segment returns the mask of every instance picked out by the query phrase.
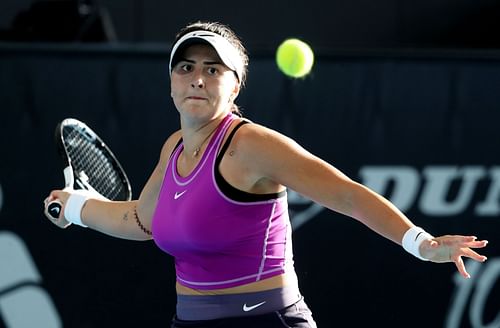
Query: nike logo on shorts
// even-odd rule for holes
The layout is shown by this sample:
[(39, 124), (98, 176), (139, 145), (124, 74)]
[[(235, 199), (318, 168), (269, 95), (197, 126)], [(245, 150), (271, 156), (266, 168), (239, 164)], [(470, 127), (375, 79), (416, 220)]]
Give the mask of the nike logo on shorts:
[(174, 197), (175, 201), (176, 200), (182, 196), (186, 191), (187, 193), (187, 190), (185, 190), (181, 192), (175, 192)]
[(247, 306), (246, 302), (243, 306), (243, 310), (244, 312), (248, 312), (253, 310), (265, 304), (267, 302), (265, 301), (262, 302), (251, 306)]

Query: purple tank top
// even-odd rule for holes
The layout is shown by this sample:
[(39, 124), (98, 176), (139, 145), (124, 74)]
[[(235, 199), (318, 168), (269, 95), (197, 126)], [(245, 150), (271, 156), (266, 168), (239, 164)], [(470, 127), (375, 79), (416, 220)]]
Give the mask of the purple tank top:
[(293, 270), (293, 259), (291, 237), (291, 229), (288, 213), (286, 193), (282, 193), (271, 199), (256, 201), (235, 201), (222, 192), (216, 181), (216, 158), (226, 132), (234, 116), (229, 114), (219, 126), (210, 141), (199, 163), (188, 176), (183, 177), (178, 174), (176, 167), (179, 156), (183, 149), (182, 143), (173, 151), (167, 167), (153, 219), (152, 228), (154, 241), (161, 249), (174, 257), (177, 279), (180, 284), (195, 289), (217, 289), (237, 286), (261, 280)]

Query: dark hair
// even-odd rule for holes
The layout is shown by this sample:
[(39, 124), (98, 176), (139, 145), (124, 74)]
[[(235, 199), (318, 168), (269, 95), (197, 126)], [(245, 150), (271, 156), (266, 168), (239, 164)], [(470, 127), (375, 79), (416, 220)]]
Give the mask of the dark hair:
[[(186, 26), (179, 31), (175, 38), (174, 44), (184, 35), (190, 32), (200, 30), (208, 31), (219, 34), (231, 43), (238, 51), (240, 56), (243, 63), (243, 69), (241, 75), (240, 86), (244, 87), (246, 79), (248, 68), (249, 59), (246, 48), (244, 46), (241, 40), (233, 30), (228, 26), (219, 22), (215, 22), (197, 21), (198, 22), (191, 23)], [(238, 116), (243, 117), (240, 108), (233, 102), (233, 107), (231, 111)]]

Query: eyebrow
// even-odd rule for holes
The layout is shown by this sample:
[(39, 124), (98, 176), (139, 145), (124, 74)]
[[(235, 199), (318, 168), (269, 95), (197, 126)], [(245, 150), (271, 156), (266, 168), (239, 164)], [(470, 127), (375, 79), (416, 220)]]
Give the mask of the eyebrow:
[[(221, 62), (223, 61), (203, 61), (203, 64), (208, 65), (215, 65), (213, 64), (225, 65)], [(184, 61), (190, 63), (196, 63), (195, 61), (184, 58), (181, 57), (179, 61)]]

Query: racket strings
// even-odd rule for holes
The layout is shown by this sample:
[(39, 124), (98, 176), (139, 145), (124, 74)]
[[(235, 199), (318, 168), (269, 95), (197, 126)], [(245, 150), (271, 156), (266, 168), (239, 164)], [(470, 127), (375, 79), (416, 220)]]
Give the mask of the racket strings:
[[(123, 181), (121, 173), (112, 160), (111, 156), (107, 156), (104, 148), (99, 147), (94, 142), (94, 140), (90, 140), (88, 135), (82, 133), (79, 129), (71, 128), (65, 128), (63, 131), (64, 146), (71, 161), (71, 165), (75, 173), (75, 180), (80, 180), (85, 185), (89, 185), (102, 195), (111, 200), (115, 200), (119, 199), (123, 200), (127, 198), (128, 191), (128, 187)], [(90, 188), (82, 186), (82, 188), (88, 189)]]

